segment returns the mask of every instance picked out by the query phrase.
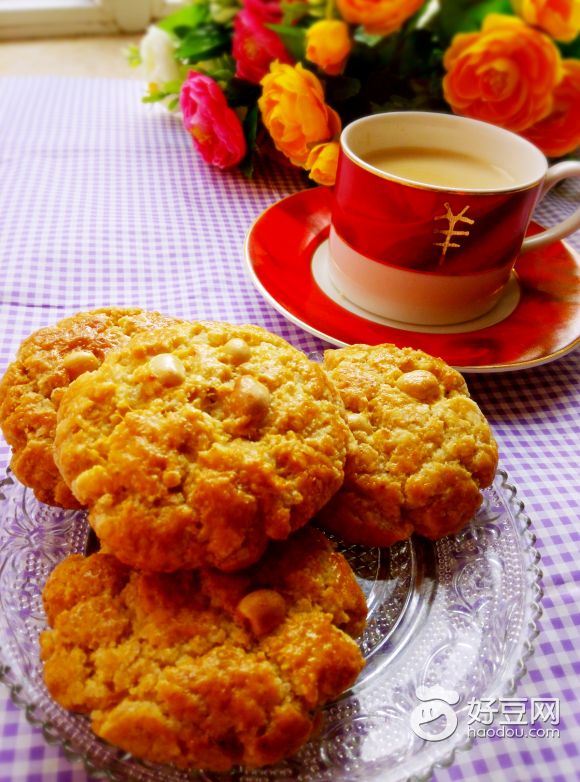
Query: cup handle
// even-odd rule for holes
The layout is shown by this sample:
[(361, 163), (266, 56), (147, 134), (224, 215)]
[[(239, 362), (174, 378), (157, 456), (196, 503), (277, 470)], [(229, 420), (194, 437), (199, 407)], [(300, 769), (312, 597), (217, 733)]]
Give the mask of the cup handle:
[[(564, 238), (580, 228), (580, 206), (573, 214), (556, 225), (524, 240), (520, 253), (540, 248), (556, 240)], [(569, 177), (580, 177), (580, 162), (570, 161), (564, 161), (549, 168), (544, 183), (540, 197), (540, 201), (557, 182)]]

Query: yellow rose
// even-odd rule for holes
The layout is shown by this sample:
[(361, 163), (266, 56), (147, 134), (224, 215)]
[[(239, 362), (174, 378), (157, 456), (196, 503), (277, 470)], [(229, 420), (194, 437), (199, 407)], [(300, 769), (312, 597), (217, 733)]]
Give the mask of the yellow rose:
[(580, 31), (580, 0), (512, 0), (512, 5), (516, 13), (528, 24), (540, 28), (558, 41), (567, 42), (573, 41)]
[(425, 0), (337, 0), (337, 7), (343, 19), (350, 23), (362, 25), (367, 32), (373, 34), (385, 35), (399, 29), (405, 21), (413, 15), (423, 4)]
[(558, 157), (572, 152), (580, 146), (580, 60), (574, 59), (568, 59), (563, 61), (564, 76), (554, 91), (554, 107), (552, 112), (544, 119), (526, 130), (523, 135), (538, 146), (548, 156)]
[(295, 165), (305, 167), (311, 148), (317, 144), (333, 139), (341, 131), (341, 122), (337, 113), (325, 103), (322, 84), (315, 75), (302, 67), (299, 63), (294, 66), (275, 61), (271, 64), (269, 73), (261, 80), (262, 94), (258, 102), (264, 124), (277, 148)]
[(305, 166), (309, 171), (309, 178), (322, 185), (331, 186), (335, 183), (340, 145), (336, 140), (314, 146), (309, 155)]
[(306, 56), (309, 61), (317, 65), (326, 73), (330, 75), (336, 75), (341, 73), (352, 47), (348, 26), (345, 22), (338, 20), (322, 20), (313, 24), (306, 32)]
[(443, 81), (444, 96), (455, 113), (493, 123), (517, 132), (529, 127), (550, 113), (553, 102), (553, 92), (562, 75), (561, 57), (553, 41), (542, 33), (530, 27), (517, 17), (491, 14), (484, 21), (481, 32), (456, 34), (444, 56), (444, 65), (447, 73)]

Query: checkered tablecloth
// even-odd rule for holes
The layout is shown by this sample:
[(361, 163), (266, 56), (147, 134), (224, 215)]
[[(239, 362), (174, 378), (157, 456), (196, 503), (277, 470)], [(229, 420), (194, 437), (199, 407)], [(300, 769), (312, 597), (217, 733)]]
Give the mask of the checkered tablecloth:
[[(322, 343), (288, 322), (263, 301), (242, 269), (243, 240), (250, 223), (268, 206), (304, 185), (293, 170), (263, 166), (258, 177), (248, 182), (239, 174), (214, 171), (196, 156), (178, 120), (159, 107), (141, 105), (142, 84), (131, 81), (37, 78), (0, 78), (0, 372), (12, 358), (21, 339), (34, 330), (79, 310), (108, 305), (136, 305), (192, 319), (199, 317), (260, 324), (307, 351), (321, 349)], [(435, 771), (436, 782), (485, 779), (533, 782), (569, 782), (580, 777), (580, 433), (578, 381), (579, 351), (547, 365), (519, 372), (468, 376), (471, 392), (493, 424), (501, 450), (501, 461), (525, 502), (542, 557), (544, 596), (540, 635), (517, 694), (525, 698), (557, 698), (560, 702), (560, 738), (501, 738), (478, 740), (471, 752), (459, 753), (452, 767)], [(41, 733), (28, 725), (23, 712), (10, 703), (6, 689), (0, 687), (0, 782), (86, 782), (87, 775), (81, 764), (69, 762), (59, 748), (47, 745)], [(553, 196), (538, 217), (568, 214), (580, 201), (580, 188), (569, 185)], [(8, 462), (8, 449), (1, 443), (0, 469)]]

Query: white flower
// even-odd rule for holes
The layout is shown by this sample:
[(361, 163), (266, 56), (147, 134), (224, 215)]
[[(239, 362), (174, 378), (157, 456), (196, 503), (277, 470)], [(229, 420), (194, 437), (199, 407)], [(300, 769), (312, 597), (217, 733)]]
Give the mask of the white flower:
[(174, 43), (169, 34), (155, 26), (150, 26), (140, 44), (140, 54), (147, 81), (151, 84), (160, 86), (166, 83), (180, 80), (180, 73), (178, 65), (174, 58)]

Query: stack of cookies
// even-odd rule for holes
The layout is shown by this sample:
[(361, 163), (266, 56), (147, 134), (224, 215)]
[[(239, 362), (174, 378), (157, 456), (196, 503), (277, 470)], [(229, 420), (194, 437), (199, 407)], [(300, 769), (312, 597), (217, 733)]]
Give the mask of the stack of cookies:
[(322, 367), (278, 337), (258, 327), (212, 322), (188, 322), (137, 310), (100, 310), (71, 317), (26, 339), (0, 384), (0, 425), (13, 450), (12, 470), (43, 502), (64, 507), (87, 507), (89, 522), (100, 542), (100, 551), (87, 557), (75, 555), (56, 566), (42, 594), (50, 627), (40, 637), (46, 684), (53, 697), (67, 709), (90, 714), (95, 734), (140, 758), (179, 767), (225, 771), (238, 764), (256, 767), (274, 763), (296, 752), (315, 730), (319, 708), (353, 685), (364, 664), (356, 639), (365, 627), (366, 601), (348, 564), (311, 520), (351, 542), (383, 546), (416, 532), (435, 538), (455, 531), (470, 520), (495, 472), (498, 450), (484, 417), (469, 396), (462, 376), (442, 361), (407, 348), (357, 346), (327, 352)]

